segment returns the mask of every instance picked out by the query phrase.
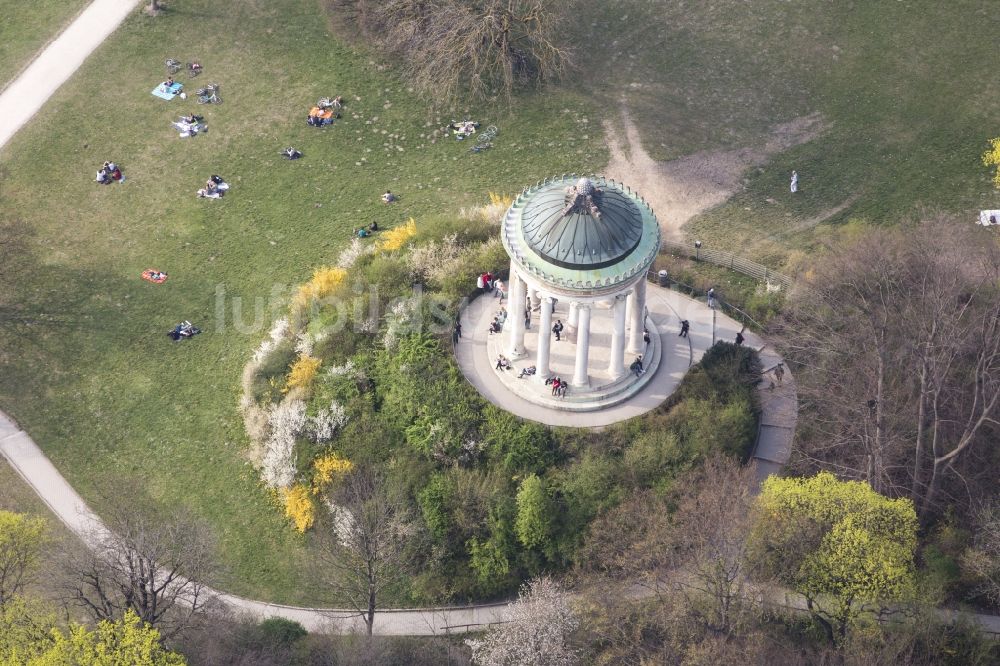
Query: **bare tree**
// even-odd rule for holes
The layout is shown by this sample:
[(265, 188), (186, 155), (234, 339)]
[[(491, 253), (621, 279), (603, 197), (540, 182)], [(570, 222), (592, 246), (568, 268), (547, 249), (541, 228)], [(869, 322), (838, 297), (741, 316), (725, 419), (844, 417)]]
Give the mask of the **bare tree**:
[(797, 364), (803, 418), (797, 450), (806, 472), (819, 468), (868, 481), (878, 493), (912, 497), (924, 517), (934, 510), (944, 477), (957, 478), (956, 464), (995, 433), (1000, 411), (1000, 255), (995, 244), (977, 236), (977, 231), (929, 222), (909, 230), (870, 231), (862, 241), (831, 247), (805, 288), (791, 300), (789, 310), (774, 328), (787, 357)]
[(638, 584), (652, 591), (662, 603), (681, 604), (688, 619), (707, 631), (722, 635), (732, 635), (745, 626), (757, 609), (757, 587), (751, 582), (746, 557), (754, 493), (756, 488), (754, 468), (740, 466), (736, 460), (715, 456), (677, 481), (669, 498), (660, 498), (649, 492), (625, 503), (594, 523), (580, 557), (585, 569), (614, 579), (618, 588), (630, 584)]
[(572, 666), (578, 663), (579, 657), (576, 650), (569, 645), (569, 637), (578, 625), (578, 621), (569, 604), (567, 595), (550, 578), (545, 577), (531, 581), (522, 587), (518, 599), (505, 609), (501, 623), (490, 628), (483, 638), (465, 641), (472, 648), (472, 662), (480, 666)]
[(977, 531), (973, 545), (963, 553), (961, 562), (964, 570), (975, 578), (979, 584), (979, 592), (996, 604), (1000, 604), (1000, 500), (995, 500), (978, 508), (975, 517)]
[(758, 609), (758, 587), (752, 584), (748, 569), (747, 547), (751, 524), (750, 516), (756, 489), (755, 471), (753, 467), (742, 467), (731, 458), (713, 457), (682, 479), (677, 492), (680, 497), (670, 530), (665, 536), (665, 545), (673, 568), (679, 571), (675, 586), (686, 602), (688, 611), (713, 633), (728, 635), (740, 630)]
[(509, 102), (514, 90), (520, 86), (552, 80), (564, 75), (572, 66), (572, 49), (563, 29), (568, 16), (567, 5), (541, 0), (391, 0), (385, 2), (355, 1), (339, 3), (352, 5), (354, 20), (370, 39), (398, 57), (404, 77), (418, 88), (445, 102), (453, 102), (466, 94), (477, 100), (496, 97)]
[(359, 468), (348, 476), (332, 497), (330, 525), (319, 529), (317, 539), (319, 546), (316, 562), (322, 580), (342, 598), (346, 599), (365, 621), (367, 634), (372, 634), (378, 599), (382, 592), (398, 580), (404, 570), (404, 513), (399, 502), (389, 494), (383, 476), (369, 468)]
[(108, 530), (95, 535), (97, 544), (90, 552), (70, 552), (65, 556), (63, 589), (67, 600), (80, 606), (96, 620), (118, 620), (130, 609), (143, 621), (157, 628), (165, 639), (172, 638), (194, 624), (210, 599), (206, 583), (216, 572), (215, 546), (213, 537), (205, 524), (185, 514), (159, 515), (139, 510), (123, 497), (104, 517)]

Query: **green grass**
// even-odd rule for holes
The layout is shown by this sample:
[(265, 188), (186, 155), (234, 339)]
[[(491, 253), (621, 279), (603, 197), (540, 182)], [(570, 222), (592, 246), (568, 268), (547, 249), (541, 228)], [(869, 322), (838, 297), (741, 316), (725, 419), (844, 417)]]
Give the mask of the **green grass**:
[[(594, 76), (584, 88), (612, 114), (624, 98), (641, 130), (644, 145), (655, 158), (669, 159), (699, 151), (758, 145), (772, 126), (818, 110), (827, 128), (820, 138), (773, 157), (763, 169), (749, 171), (745, 188), (732, 201), (690, 222), (685, 231), (713, 246), (745, 252), (780, 266), (791, 248), (808, 250), (823, 233), (815, 224), (838, 224), (855, 217), (880, 225), (944, 213), (959, 214), (956, 223), (972, 223), (977, 209), (998, 206), (1000, 199), (979, 159), (988, 138), (1000, 134), (998, 84), (995, 75), (995, 37), (1000, 29), (1000, 6), (976, 0), (832, 3), (815, 0), (793, 3), (777, 0), (677, 3), (664, 0), (584, 1), (589, 21), (581, 21), (584, 71), (608, 71), (610, 76)], [(791, 196), (787, 181), (793, 168), (800, 174), (800, 193)], [(827, 219), (827, 214), (848, 202), (844, 208)]]
[(51, 40), (88, 4), (88, 0), (34, 0), (28, 3), (21, 0), (0, 0), (0, 83), (0, 91), (25, 67), (41, 48)]
[[(0, 152), (6, 178), (2, 184), (0, 304), (7, 320), (0, 322), (0, 403), (33, 436), (82, 495), (101, 511), (100, 490), (123, 478), (138, 480), (152, 502), (186, 506), (216, 527), (228, 575), (222, 586), (237, 592), (283, 602), (329, 602), (303, 575), (307, 551), (244, 459), (246, 440), (237, 408), (240, 370), (266, 331), (242, 332), (232, 325), (232, 298), (243, 298), (245, 329), (250, 327), (254, 303), (307, 278), (315, 266), (334, 261), (353, 227), (377, 219), (381, 227), (486, 200), (487, 190), (512, 192), (549, 174), (596, 168), (607, 160), (602, 144), (571, 139), (591, 111), (578, 95), (559, 94), (523, 99), (514, 116), (497, 117), (488, 109), (469, 109), (475, 118), (501, 126), (494, 150), (474, 156), (466, 143), (422, 139), (440, 120), (369, 54), (344, 47), (330, 36), (317, 1), (237, 2), (222, 12), (210, 1), (176, 1), (165, 15), (153, 20), (136, 11), (55, 96), (61, 117), (39, 117)], [(148, 92), (163, 78), (162, 61), (166, 55), (203, 61), (205, 72), (197, 82), (220, 81), (225, 104), (211, 107), (153, 98)], [(306, 126), (305, 113), (318, 97), (339, 94), (349, 101), (343, 120), (323, 131)], [(210, 131), (193, 139), (179, 139), (169, 124), (181, 111), (205, 112)], [(224, 201), (198, 200), (193, 192), (214, 172), (225, 176), (234, 187)], [(127, 183), (101, 187), (92, 182), (94, 172), (105, 158), (121, 163)], [(174, 345), (164, 333), (183, 318), (206, 329), (199, 338)], [(169, 272), (169, 282), (156, 286), (138, 278), (147, 266)], [(286, 163), (277, 152), (289, 144), (305, 152), (305, 159)], [(402, 196), (400, 203), (386, 208), (378, 199), (387, 186)], [(226, 321), (221, 327), (215, 316), (218, 290), (225, 291)]]

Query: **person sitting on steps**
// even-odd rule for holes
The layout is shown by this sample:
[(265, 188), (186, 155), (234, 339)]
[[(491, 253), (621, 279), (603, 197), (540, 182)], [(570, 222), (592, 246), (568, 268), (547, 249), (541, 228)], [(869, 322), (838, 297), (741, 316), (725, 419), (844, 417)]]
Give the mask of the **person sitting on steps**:
[(518, 376), (519, 379), (528, 376), (533, 376), (536, 372), (536, 366), (530, 366), (523, 368)]
[(630, 370), (635, 373), (636, 378), (640, 376), (644, 373), (642, 358), (641, 354), (634, 360), (630, 366)]

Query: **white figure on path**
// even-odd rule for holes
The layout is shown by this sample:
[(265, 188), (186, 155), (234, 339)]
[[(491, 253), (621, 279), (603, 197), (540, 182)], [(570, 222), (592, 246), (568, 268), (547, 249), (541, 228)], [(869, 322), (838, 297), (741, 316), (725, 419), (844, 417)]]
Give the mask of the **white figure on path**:
[(790, 187), (790, 191), (793, 193), (797, 193), (798, 179), (797, 171), (793, 171), (791, 176)]

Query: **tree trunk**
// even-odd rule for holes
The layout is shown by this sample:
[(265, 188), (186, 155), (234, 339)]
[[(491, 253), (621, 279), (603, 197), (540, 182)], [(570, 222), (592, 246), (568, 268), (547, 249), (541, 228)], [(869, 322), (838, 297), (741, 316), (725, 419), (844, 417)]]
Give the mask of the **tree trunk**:
[(374, 583), (369, 582), (368, 607), (366, 617), (367, 633), (370, 638), (373, 634), (373, 628), (376, 605), (376, 589)]

